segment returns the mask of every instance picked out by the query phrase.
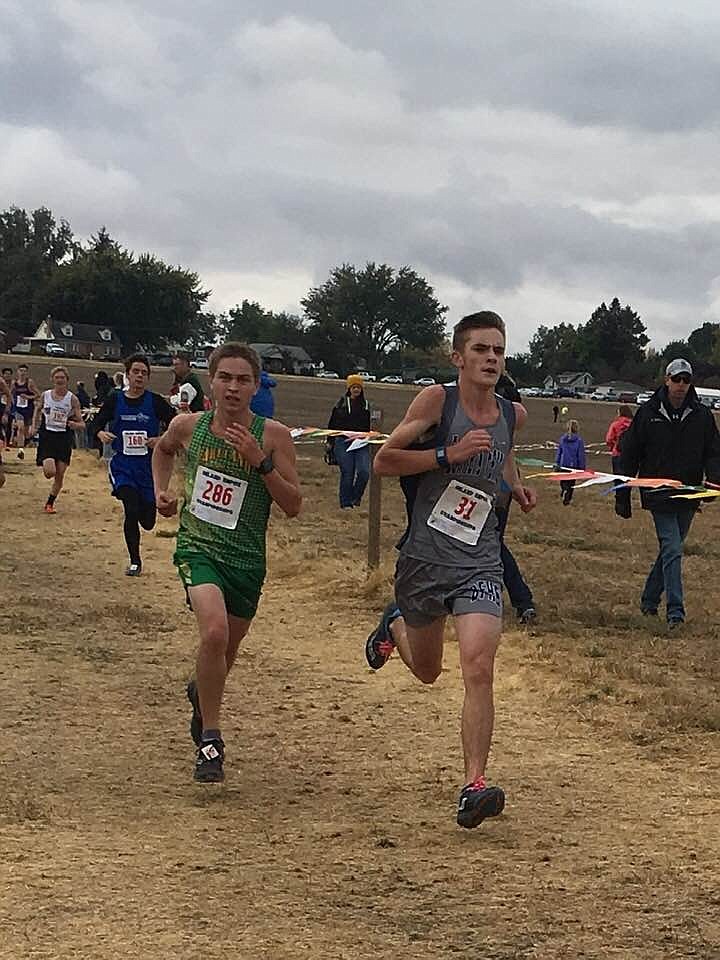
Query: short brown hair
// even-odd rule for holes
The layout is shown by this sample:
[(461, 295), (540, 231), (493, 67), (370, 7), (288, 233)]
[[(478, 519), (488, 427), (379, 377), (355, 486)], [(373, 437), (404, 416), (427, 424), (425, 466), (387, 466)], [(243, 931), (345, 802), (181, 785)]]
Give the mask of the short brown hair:
[(147, 357), (145, 355), (137, 353), (127, 357), (124, 361), (125, 372), (128, 374), (134, 362), (141, 363), (146, 366), (149, 375), (150, 373), (150, 364)]
[(464, 316), (454, 327), (452, 345), (454, 351), (462, 351), (467, 340), (467, 333), (474, 329), (497, 329), (506, 339), (506, 331), (504, 322), (498, 314), (492, 311), (482, 311)]
[(260, 360), (258, 354), (248, 345), (243, 343), (230, 341), (214, 349), (209, 358), (209, 376), (213, 379), (220, 361), (227, 358), (240, 358), (246, 360), (252, 369), (255, 381), (259, 380), (261, 368)]
[(621, 404), (618, 408), (619, 415), (627, 418), (632, 419), (633, 417), (633, 413), (631, 407), (627, 404)]
[(58, 373), (64, 373), (67, 379), (69, 380), (69, 374), (67, 368), (64, 366), (60, 365), (52, 368), (50, 374), (51, 379)]

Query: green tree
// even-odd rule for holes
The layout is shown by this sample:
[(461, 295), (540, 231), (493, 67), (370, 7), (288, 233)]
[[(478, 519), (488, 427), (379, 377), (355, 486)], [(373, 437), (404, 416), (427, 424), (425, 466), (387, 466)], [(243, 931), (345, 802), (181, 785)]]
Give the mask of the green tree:
[(636, 366), (643, 361), (645, 348), (649, 342), (644, 326), (639, 315), (628, 305), (622, 306), (616, 296), (608, 307), (604, 302), (593, 312), (588, 322), (578, 328), (579, 353), (578, 358), (582, 366), (594, 372), (604, 368), (603, 372), (622, 376), (628, 368)]
[(53, 272), (62, 261), (77, 249), (70, 226), (64, 219), (57, 223), (50, 210), (42, 206), (29, 214), (23, 209), (11, 207), (0, 214), (0, 317), (4, 326), (13, 328), (23, 335), (31, 335), (44, 315), (38, 305), (38, 298)]
[(539, 376), (555, 375), (567, 370), (577, 370), (580, 363), (581, 352), (578, 335), (578, 331), (572, 324), (560, 323), (553, 327), (540, 326), (529, 342), (529, 362)]
[(720, 324), (707, 322), (700, 327), (692, 331), (688, 338), (688, 343), (697, 358), (709, 362), (713, 362), (713, 358), (717, 356), (720, 348)]
[(76, 250), (73, 260), (57, 267), (37, 300), (43, 315), (48, 314), (57, 320), (110, 326), (116, 331), (126, 350), (141, 344), (148, 349), (163, 347), (172, 342), (183, 343), (190, 342), (195, 331), (203, 332), (202, 307), (211, 292), (201, 290), (198, 274), (169, 266), (151, 254), (144, 254), (137, 258), (122, 247), (102, 228), (86, 248)]
[(430, 349), (441, 344), (444, 336), (444, 316), (448, 309), (435, 298), (432, 287), (408, 266), (397, 271), (385, 264), (368, 263), (361, 271), (349, 263), (335, 268), (322, 286), (312, 289), (301, 302), (309, 325), (307, 329), (307, 343), (313, 359), (321, 359), (330, 367), (345, 371), (362, 362), (375, 371), (383, 369), (389, 352), (395, 349), (411, 348)]
[(531, 353), (529, 352), (506, 357), (506, 365), (509, 373), (514, 380), (521, 386), (532, 386), (538, 384), (541, 379), (541, 372), (533, 365)]

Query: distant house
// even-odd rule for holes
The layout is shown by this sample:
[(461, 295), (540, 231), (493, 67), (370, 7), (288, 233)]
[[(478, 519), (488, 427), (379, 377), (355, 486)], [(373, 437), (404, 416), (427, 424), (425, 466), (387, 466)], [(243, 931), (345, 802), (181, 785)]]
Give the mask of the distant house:
[(552, 376), (545, 377), (544, 386), (546, 390), (557, 389), (566, 389), (583, 391), (592, 386), (593, 382), (592, 374), (588, 372), (578, 372), (568, 371)]
[(122, 343), (113, 330), (109, 327), (63, 321), (56, 321), (47, 317), (38, 327), (34, 335), (29, 338), (32, 352), (34, 347), (44, 351), (45, 344), (52, 342), (59, 344), (65, 351), (66, 355), (71, 357), (118, 358), (122, 357)]
[(313, 372), (315, 365), (306, 351), (300, 347), (281, 344), (263, 343), (253, 343), (249, 345), (259, 354), (263, 369), (273, 373), (281, 373), (300, 374)]

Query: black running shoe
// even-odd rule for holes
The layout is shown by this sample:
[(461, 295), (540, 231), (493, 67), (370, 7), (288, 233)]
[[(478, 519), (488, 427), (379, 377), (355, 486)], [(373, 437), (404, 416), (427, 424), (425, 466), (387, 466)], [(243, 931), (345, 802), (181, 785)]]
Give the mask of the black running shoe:
[(485, 818), (497, 816), (503, 811), (505, 803), (505, 796), (503, 790), (496, 786), (489, 787), (484, 785), (484, 779), (465, 786), (460, 794), (457, 813), (457, 822), (459, 826), (470, 829), (479, 826)]
[(191, 680), (187, 685), (186, 690), (187, 697), (193, 709), (193, 713), (190, 723), (190, 734), (196, 746), (199, 747), (201, 743), (203, 724), (197, 687), (195, 680)]
[(396, 645), (390, 632), (390, 624), (401, 615), (397, 604), (393, 602), (387, 605), (376, 628), (368, 637), (366, 642), (365, 653), (368, 664), (374, 671), (383, 667), (394, 651)]
[(537, 615), (536, 609), (531, 605), (523, 610), (518, 610), (517, 615), (519, 622), (523, 625), (529, 625), (536, 621)]
[(224, 780), (223, 762), (224, 758), (224, 743), (220, 738), (200, 743), (198, 748), (194, 773), (194, 780), (203, 783), (218, 783)]
[(125, 572), (126, 576), (132, 577), (136, 577), (141, 575), (142, 569), (142, 565), (139, 563), (130, 563)]

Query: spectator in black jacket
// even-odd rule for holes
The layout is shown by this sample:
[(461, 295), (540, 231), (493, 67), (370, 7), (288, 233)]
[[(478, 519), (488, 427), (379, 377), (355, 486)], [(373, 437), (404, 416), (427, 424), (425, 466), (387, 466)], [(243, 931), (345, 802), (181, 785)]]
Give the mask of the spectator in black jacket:
[[(353, 441), (342, 437), (336, 437), (331, 445), (334, 458), (340, 469), (339, 499), (341, 509), (353, 508), (360, 505), (369, 477), (369, 449), (367, 445), (351, 451), (349, 448)], [(364, 395), (363, 380), (359, 375), (354, 374), (347, 377), (346, 383), (347, 387), (346, 393), (333, 408), (328, 423), (328, 428), (346, 431), (366, 432), (370, 430), (370, 406)]]
[[(665, 382), (647, 403), (639, 408), (631, 425), (623, 435), (621, 445), (620, 474), (678, 480), (688, 485), (700, 485), (705, 477), (712, 482), (720, 483), (720, 437), (712, 411), (700, 402), (692, 383), (692, 367), (686, 359), (674, 359), (666, 368)], [(671, 629), (683, 623), (685, 618), (681, 568), (684, 542), (696, 510), (695, 502), (673, 497), (674, 489), (667, 487), (661, 489), (643, 488), (640, 495), (643, 508), (651, 511), (659, 543), (659, 553), (647, 579), (641, 598), (641, 611), (647, 615), (656, 615), (662, 595), (665, 591), (667, 620)], [(631, 515), (629, 490), (619, 492), (616, 502), (616, 513), (626, 518)]]

